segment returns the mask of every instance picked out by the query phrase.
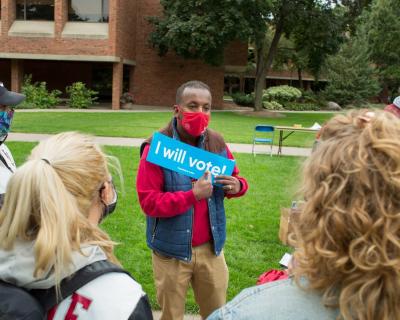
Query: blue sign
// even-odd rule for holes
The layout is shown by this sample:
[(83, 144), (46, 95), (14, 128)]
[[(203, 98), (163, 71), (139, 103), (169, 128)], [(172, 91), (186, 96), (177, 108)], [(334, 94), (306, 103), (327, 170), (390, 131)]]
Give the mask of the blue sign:
[(209, 171), (212, 176), (213, 183), (216, 175), (231, 175), (235, 165), (235, 161), (198, 148), (168, 137), (158, 132), (153, 135), (153, 136), (149, 152), (147, 156), (147, 161), (187, 176), (198, 179), (203, 175), (205, 171)]

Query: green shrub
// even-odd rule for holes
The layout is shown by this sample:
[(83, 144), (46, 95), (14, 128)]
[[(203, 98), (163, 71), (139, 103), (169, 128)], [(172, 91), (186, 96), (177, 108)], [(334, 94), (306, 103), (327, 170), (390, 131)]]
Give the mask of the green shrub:
[(46, 82), (38, 82), (32, 83), (32, 75), (28, 75), (24, 77), (24, 78), (21, 90), (24, 95), (26, 95), (26, 99), (23, 103), (19, 105), (19, 108), (48, 108), (53, 107), (59, 104), (60, 102), (59, 96), (61, 95), (61, 91), (57, 90), (48, 91), (46, 86)]
[(81, 82), (76, 82), (66, 88), (67, 95), (68, 94), (69, 95), (69, 99), (68, 104), (71, 108), (87, 108), (93, 104), (93, 103), (99, 98), (95, 97), (98, 93), (99, 92), (87, 88), (85, 84)]
[(264, 90), (263, 95), (263, 101), (269, 101), (274, 100), (279, 102), (292, 101), (296, 100), (302, 96), (302, 92), (298, 89), (297, 88), (286, 85), (281, 85), (283, 86), (278, 86), (267, 88), (269, 89)]
[(235, 103), (242, 106), (247, 106), (254, 107), (254, 95), (252, 94), (246, 94), (239, 92), (232, 94), (232, 98)]
[(263, 101), (263, 108), (269, 110), (284, 110), (283, 106), (279, 103), (275, 101)]
[(319, 110), (322, 108), (316, 103), (305, 103), (291, 102), (287, 102), (285, 103), (284, 104), (284, 109), (288, 110), (299, 111), (314, 111)]
[(315, 93), (311, 90), (301, 90), (302, 94), (300, 101), (302, 102), (313, 103), (317, 104), (320, 102), (321, 98)]

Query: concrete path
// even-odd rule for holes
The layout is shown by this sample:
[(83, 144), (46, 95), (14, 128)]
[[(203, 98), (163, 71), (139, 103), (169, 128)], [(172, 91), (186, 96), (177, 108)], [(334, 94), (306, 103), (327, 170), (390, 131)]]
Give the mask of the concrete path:
[[(202, 319), (200, 315), (190, 314), (185, 314), (184, 316), (184, 320), (200, 320)], [(161, 312), (159, 311), (153, 311), (153, 316), (154, 320), (159, 320), (161, 316)]]
[[(95, 137), (96, 142), (102, 145), (122, 146), (139, 147), (144, 139), (140, 138), (109, 137), (101, 137), (97, 136), (99, 137)], [(6, 141), (16, 141), (35, 142), (43, 140), (51, 136), (50, 134), (19, 133), (13, 133), (11, 132), (8, 137)], [(287, 147), (283, 146), (282, 151), (282, 155), (293, 156), (301, 156), (308, 157), (311, 153), (311, 148), (307, 148)], [(237, 153), (252, 153), (252, 144), (245, 144), (227, 143), (231, 151)], [(257, 145), (256, 148), (256, 152), (261, 152), (261, 150), (269, 150), (269, 147)], [(273, 155), (276, 155), (278, 149), (275, 145), (273, 148)]]

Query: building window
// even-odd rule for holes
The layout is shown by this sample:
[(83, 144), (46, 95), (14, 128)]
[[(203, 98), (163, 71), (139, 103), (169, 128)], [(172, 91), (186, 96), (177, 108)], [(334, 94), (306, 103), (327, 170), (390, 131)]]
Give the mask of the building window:
[(54, 0), (16, 0), (16, 20), (39, 20), (54, 21)]
[(69, 20), (70, 21), (98, 22), (108, 22), (109, 18), (109, 0), (84, 0), (86, 1), (78, 0), (69, 0), (68, 12)]

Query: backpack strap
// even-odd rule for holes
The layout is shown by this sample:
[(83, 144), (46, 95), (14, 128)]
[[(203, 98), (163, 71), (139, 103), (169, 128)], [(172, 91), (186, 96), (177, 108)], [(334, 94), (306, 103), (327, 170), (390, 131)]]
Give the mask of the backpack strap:
[(14, 172), (7, 162), (6, 160), (0, 152), (0, 160), (3, 164), (10, 172)]
[[(86, 266), (79, 270), (70, 277), (63, 279), (60, 284), (61, 300), (71, 295), (80, 288), (91, 281), (100, 276), (109, 273), (115, 272), (120, 273), (124, 273), (128, 275), (133, 278), (129, 273), (118, 266), (106, 260), (101, 260), (103, 261), (98, 261)], [(54, 287), (47, 289), (38, 289), (30, 290), (30, 292), (40, 303), (43, 307), (46, 313), (53, 307), (61, 301), (57, 300), (55, 285)]]
[(2, 146), (0, 143), (0, 159), (1, 163), (5, 166), (3, 167), (7, 168), (12, 174), (15, 170), (15, 163), (11, 153), (9, 149), (4, 145)]

